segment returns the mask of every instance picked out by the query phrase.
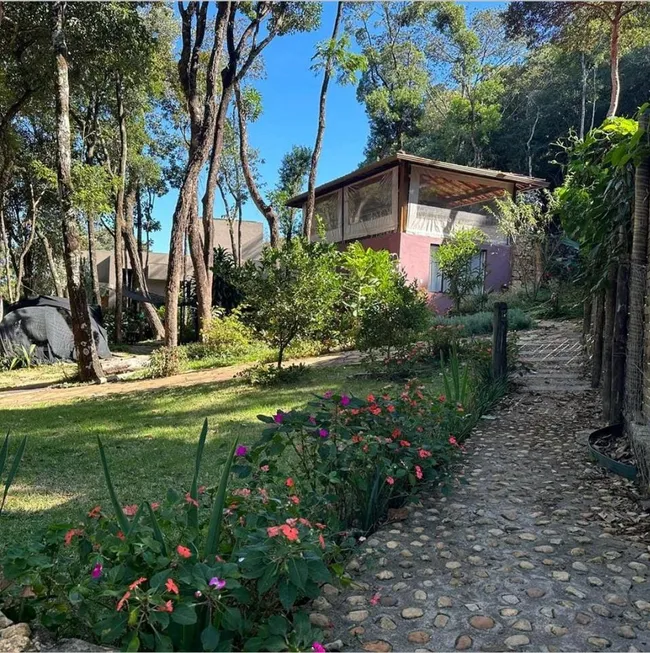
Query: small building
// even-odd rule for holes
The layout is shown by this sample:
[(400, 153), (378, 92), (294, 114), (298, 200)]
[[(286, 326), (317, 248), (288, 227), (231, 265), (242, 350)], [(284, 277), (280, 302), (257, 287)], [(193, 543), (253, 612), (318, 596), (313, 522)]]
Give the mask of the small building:
[[(144, 270), (149, 292), (154, 303), (164, 303), (169, 258), (169, 254), (162, 253), (144, 252)], [(97, 269), (100, 288), (102, 295), (102, 304), (104, 308), (114, 306), (115, 270), (114, 254), (113, 250), (97, 250)], [(260, 258), (263, 246), (263, 224), (257, 221), (243, 220), (241, 226), (241, 253), (242, 263), (248, 260), (256, 260)], [(228, 222), (224, 219), (214, 219), (213, 223), (215, 248), (222, 247), (232, 253), (232, 245)], [(133, 274), (129, 257), (125, 252), (125, 265), (123, 275), (123, 281), (126, 289), (131, 287)], [(187, 282), (193, 278), (193, 267), (191, 259), (188, 254), (185, 259), (184, 272), (184, 278)], [(234, 222), (234, 229), (235, 248), (239, 249), (238, 232), (238, 223)]]
[[(474, 263), (484, 274), (484, 291), (499, 290), (510, 283), (512, 262), (509, 242), (499, 231), (495, 219), (487, 210), (497, 197), (548, 187), (546, 180), (522, 175), (436, 161), (400, 152), (317, 187), (315, 214), (320, 217), (312, 226), (312, 238), (318, 238), (320, 221), (327, 241), (343, 245), (351, 241), (359, 241), (366, 247), (388, 250), (396, 255), (409, 279), (415, 280), (432, 294), (434, 304), (440, 311), (449, 308), (449, 301), (444, 295), (446, 281), (438, 271), (434, 253), (445, 237), (458, 228), (477, 227), (486, 235), (486, 242)], [(303, 193), (287, 201), (287, 206), (305, 209), (307, 194)]]

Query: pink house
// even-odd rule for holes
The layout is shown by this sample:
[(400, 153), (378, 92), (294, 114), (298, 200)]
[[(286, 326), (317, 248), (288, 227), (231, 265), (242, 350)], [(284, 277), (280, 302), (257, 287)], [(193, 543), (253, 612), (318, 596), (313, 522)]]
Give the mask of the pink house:
[[(443, 311), (451, 305), (445, 294), (445, 280), (439, 273), (434, 253), (445, 237), (456, 229), (473, 226), (482, 230), (486, 236), (486, 244), (473, 264), (483, 272), (485, 291), (499, 290), (511, 282), (511, 258), (509, 242), (498, 230), (496, 220), (486, 209), (499, 197), (509, 194), (513, 197), (519, 192), (547, 187), (548, 183), (542, 179), (516, 174), (459, 165), (422, 158), (400, 152), (324, 184), (316, 189), (316, 219), (312, 231), (312, 239), (324, 234), (326, 241), (344, 244), (356, 240), (373, 249), (385, 249), (397, 255), (406, 274), (428, 290), (437, 309)], [(306, 192), (289, 200), (288, 206), (305, 209)]]

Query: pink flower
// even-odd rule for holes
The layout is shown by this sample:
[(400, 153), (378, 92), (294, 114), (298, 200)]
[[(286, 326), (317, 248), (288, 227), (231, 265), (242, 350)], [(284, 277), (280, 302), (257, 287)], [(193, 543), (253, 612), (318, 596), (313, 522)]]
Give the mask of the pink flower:
[(400, 446), (403, 447), (409, 447), (411, 446), (409, 441), (405, 440), (401, 440), (400, 442)]
[(189, 492), (185, 494), (185, 499), (186, 503), (190, 504), (196, 507), (200, 506), (199, 505), (198, 501), (196, 499), (192, 498)]
[(268, 537), (272, 538), (278, 536), (280, 533), (280, 527), (278, 526), (270, 526), (272, 527), (267, 527), (267, 533)]
[(329, 434), (328, 430), (324, 429), (319, 429), (319, 436), (322, 438), (327, 438)]
[(140, 585), (145, 582), (146, 582), (147, 578), (145, 577), (140, 577), (129, 585), (129, 590), (133, 591), (134, 590)]
[(127, 602), (131, 595), (131, 594), (130, 590), (124, 593), (124, 594), (117, 604), (116, 610), (120, 612), (122, 608), (126, 602)]
[(300, 504), (300, 500), (298, 496), (296, 495), (291, 495), (293, 496), (289, 496), (289, 500), (296, 505), (298, 505)]
[(440, 394), (442, 395), (439, 395), (438, 400), (439, 402), (444, 403), (446, 402), (446, 396), (444, 394)]
[(453, 446), (457, 446), (458, 444), (456, 439), (454, 436), (450, 436), (448, 442)]
[(268, 472), (269, 470), (269, 466), (268, 464), (260, 467), (260, 470), (263, 472)]
[(236, 448), (235, 455), (239, 457), (243, 457), (247, 455), (248, 451), (248, 447), (244, 445), (240, 445)]
[(319, 533), (318, 540), (319, 538), (319, 543), (322, 549), (324, 550), (326, 547), (325, 539), (324, 538), (322, 534), (323, 533)]
[(432, 456), (432, 453), (429, 451), (424, 449), (420, 449), (418, 453), (419, 457), (422, 459), (424, 459)]
[(66, 532), (64, 539), (64, 543), (66, 547), (70, 545), (74, 537), (83, 535), (84, 531), (81, 529), (71, 529)]
[(98, 579), (102, 576), (103, 570), (103, 566), (101, 563), (97, 563), (94, 567), (91, 572), (91, 575), (93, 579)]
[(350, 398), (346, 395), (342, 395), (340, 403), (344, 407), (348, 406), (350, 402)]
[(280, 411), (278, 411), (274, 417), (274, 421), (278, 424), (280, 424), (282, 423), (284, 418), (284, 414)]
[(125, 515), (130, 517), (135, 515), (137, 511), (138, 507), (136, 504), (131, 504), (133, 505), (128, 505), (123, 507), (123, 511)]
[(223, 589), (226, 585), (226, 581), (217, 577), (212, 577), (208, 583), (210, 587), (213, 587), (219, 590)]
[(90, 518), (99, 518), (101, 513), (101, 507), (102, 506), (98, 505), (93, 508), (93, 509), (89, 511), (88, 516)]
[(156, 510), (160, 507), (160, 503), (158, 502), (154, 502), (150, 504), (152, 505), (151, 506), (152, 510)]
[(311, 424), (315, 424), (316, 423), (316, 419), (313, 415), (309, 417), (308, 420)]
[(386, 479), (386, 483), (392, 486), (394, 483), (395, 482), (393, 477), (389, 476)]
[(178, 554), (183, 558), (187, 559), (191, 557), (192, 553), (190, 549), (186, 547), (179, 544), (176, 549)]
[(299, 533), (298, 529), (290, 527), (289, 525), (285, 524), (279, 527), (283, 535), (290, 541), (298, 541), (299, 537)]
[(329, 390), (325, 392), (323, 396), (324, 396), (325, 399), (329, 399), (332, 397), (333, 393), (331, 390)]
[(286, 479), (285, 483), (286, 487), (290, 487), (288, 488), (294, 487), (295, 484), (292, 478), (290, 477)]
[(380, 600), (381, 596), (381, 594), (379, 593), (375, 593), (370, 600), (370, 604), (374, 606), (378, 604)]
[(238, 488), (233, 491), (233, 496), (249, 497), (252, 491), (248, 488)]
[(415, 468), (416, 479), (421, 480), (423, 477), (423, 472), (420, 466), (416, 465)]
[(373, 394), (369, 394), (366, 399), (367, 399), (367, 402), (372, 403), (374, 403), (376, 400), (375, 396)]
[(168, 578), (166, 582), (165, 586), (167, 590), (168, 591), (173, 593), (177, 595), (179, 594), (179, 589), (177, 585), (172, 578)]
[(157, 611), (170, 613), (173, 612), (173, 605), (171, 600), (167, 600), (162, 606), (158, 606), (156, 609)]
[(312, 645), (312, 650), (316, 653), (325, 653), (326, 650), (323, 645), (318, 642), (314, 641)]

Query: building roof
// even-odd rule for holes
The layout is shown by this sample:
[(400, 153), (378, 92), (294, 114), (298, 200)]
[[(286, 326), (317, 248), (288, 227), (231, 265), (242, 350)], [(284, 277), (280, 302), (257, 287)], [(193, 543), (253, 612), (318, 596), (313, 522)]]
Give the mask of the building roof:
[[(513, 183), (517, 192), (548, 187), (550, 183), (543, 179), (518, 174), (456, 164), (429, 159), (409, 154), (398, 152), (398, 153), (362, 167), (352, 172), (321, 185), (316, 188), (316, 196), (321, 196), (339, 189), (350, 184), (357, 182), (394, 167), (401, 161), (436, 170), (462, 174), (475, 177), (487, 181), (492, 180)], [(287, 206), (300, 208), (307, 199), (307, 193), (305, 192), (291, 198), (287, 201)]]

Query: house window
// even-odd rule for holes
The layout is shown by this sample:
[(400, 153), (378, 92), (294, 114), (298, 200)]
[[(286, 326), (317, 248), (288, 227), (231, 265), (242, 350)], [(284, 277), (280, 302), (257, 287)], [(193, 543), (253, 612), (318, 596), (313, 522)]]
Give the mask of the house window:
[[(430, 265), (429, 292), (442, 293), (448, 292), (449, 288), (449, 283), (440, 272), (436, 255), (439, 245), (433, 244), (430, 249)], [(486, 250), (481, 250), (472, 260), (470, 264), (473, 271), (479, 273), (482, 282), (475, 290), (476, 295), (483, 292), (486, 272), (486, 262), (487, 254)]]

